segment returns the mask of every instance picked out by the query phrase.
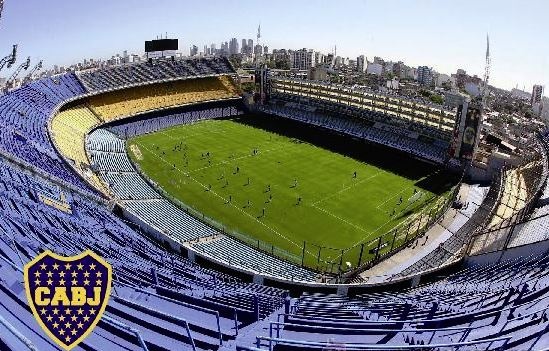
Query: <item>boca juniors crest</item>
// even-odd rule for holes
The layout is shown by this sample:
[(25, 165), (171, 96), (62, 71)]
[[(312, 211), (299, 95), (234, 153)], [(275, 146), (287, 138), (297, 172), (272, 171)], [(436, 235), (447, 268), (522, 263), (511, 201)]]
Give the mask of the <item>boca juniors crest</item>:
[(90, 250), (71, 257), (60, 256), (50, 251), (43, 252), (25, 266), (24, 273), (26, 293), (29, 305), (38, 323), (50, 338), (62, 348), (68, 351), (75, 347), (91, 333), (99, 321), (106, 308), (111, 291), (112, 273), (111, 265)]

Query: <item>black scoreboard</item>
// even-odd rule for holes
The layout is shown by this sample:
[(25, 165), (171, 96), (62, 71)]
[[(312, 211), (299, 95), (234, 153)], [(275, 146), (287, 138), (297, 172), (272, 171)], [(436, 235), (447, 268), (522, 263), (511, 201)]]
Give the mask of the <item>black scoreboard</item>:
[(177, 51), (178, 49), (178, 39), (156, 39), (158, 40), (145, 41), (145, 52), (147, 53), (154, 52), (173, 51)]

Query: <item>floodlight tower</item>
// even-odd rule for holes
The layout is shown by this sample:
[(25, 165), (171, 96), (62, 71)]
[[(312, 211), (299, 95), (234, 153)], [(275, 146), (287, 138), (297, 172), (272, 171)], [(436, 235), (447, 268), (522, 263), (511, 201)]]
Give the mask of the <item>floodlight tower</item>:
[(13, 87), (15, 83), (15, 81), (17, 77), (22, 70), (26, 70), (25, 71), (29, 68), (30, 64), (30, 57), (28, 57), (26, 61), (19, 65), (12, 75), (7, 81), (6, 83), (5, 90), (7, 90)]
[(17, 50), (17, 44), (15, 44), (14, 46), (13, 44), (12, 52), (8, 55), (0, 60), (0, 72), (5, 66), (8, 68), (9, 68), (14, 64), (16, 60)]
[(487, 103), (485, 102), (488, 92), (488, 86), (489, 82), (491, 65), (491, 61), (489, 47), (489, 37), (487, 33), (486, 42), (486, 60), (485, 67), (484, 80), (484, 84), (482, 92), (482, 96), (483, 104)]
[(23, 84), (25, 84), (31, 80), (33, 75), (42, 68), (43, 61), (42, 60), (37, 63), (25, 77), (23, 80)]

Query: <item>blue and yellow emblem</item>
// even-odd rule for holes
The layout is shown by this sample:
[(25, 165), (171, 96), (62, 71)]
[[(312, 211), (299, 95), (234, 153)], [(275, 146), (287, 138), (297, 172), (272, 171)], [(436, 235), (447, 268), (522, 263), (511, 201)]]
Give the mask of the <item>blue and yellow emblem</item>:
[(84, 340), (93, 330), (103, 315), (110, 296), (112, 279), (112, 270), (111, 265), (90, 250), (71, 257), (60, 256), (50, 251), (43, 252), (26, 265), (24, 269), (25, 286), (28, 302), (38, 323), (50, 338), (63, 349), (70, 350)]

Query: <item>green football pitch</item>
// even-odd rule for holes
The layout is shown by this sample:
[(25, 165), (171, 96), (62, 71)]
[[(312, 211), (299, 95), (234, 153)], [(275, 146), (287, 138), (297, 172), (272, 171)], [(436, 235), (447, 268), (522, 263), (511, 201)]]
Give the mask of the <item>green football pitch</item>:
[[(154, 133), (136, 137), (128, 141), (128, 153), (144, 174), (155, 182), (171, 196), (217, 223), (228, 232), (253, 242), (260, 240), (263, 248), (272, 245), (271, 250), (284, 251), (301, 258), (305, 241), (305, 263), (312, 267), (321, 260), (327, 262), (340, 262), (343, 251), (345, 261), (357, 264), (359, 247), (364, 242), (368, 249), (376, 245), (378, 238), (404, 222), (419, 211), (439, 203), (455, 183), (455, 179), (436, 167), (391, 150), (284, 119), (255, 115), (231, 119), (203, 121), (194, 124), (178, 126)], [(363, 250), (363, 263), (372, 253)]]

